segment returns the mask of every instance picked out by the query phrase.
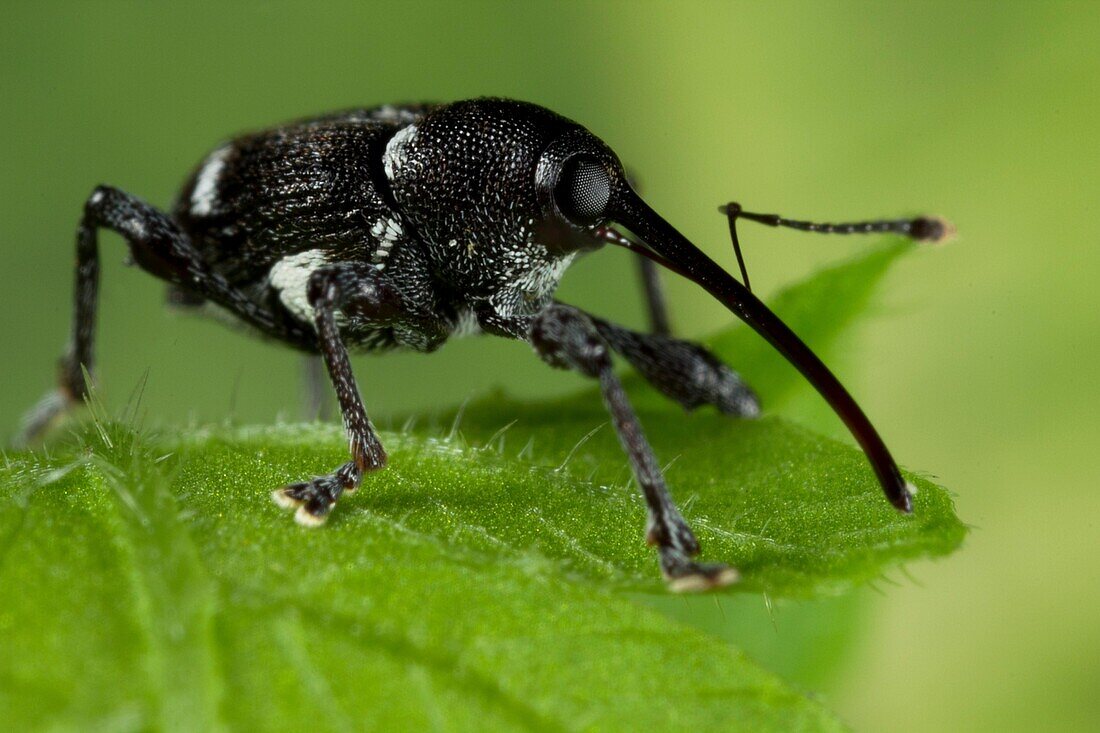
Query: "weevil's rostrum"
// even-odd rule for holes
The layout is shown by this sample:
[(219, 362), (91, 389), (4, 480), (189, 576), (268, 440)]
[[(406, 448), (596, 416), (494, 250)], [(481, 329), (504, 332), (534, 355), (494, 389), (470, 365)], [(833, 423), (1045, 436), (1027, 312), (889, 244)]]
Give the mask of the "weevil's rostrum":
[[(737, 574), (725, 564), (695, 562), (699, 543), (673, 503), (652, 451), (612, 367), (611, 353), (619, 353), (659, 390), (688, 409), (707, 404), (733, 416), (754, 417), (761, 407), (738, 375), (699, 345), (673, 338), (658, 325), (666, 322), (652, 270), (653, 262), (697, 282), (768, 340), (800, 369), (850, 426), (895, 507), (911, 509), (905, 481), (878, 434), (839, 382), (796, 336), (741, 284), (701, 253), (636, 195), (612, 150), (581, 126), (543, 108), (510, 100), (480, 99), (448, 104), (385, 106), (317, 117), (234, 139), (215, 148), (189, 176), (170, 215), (121, 190), (101, 185), (88, 198), (78, 232), (74, 328), (69, 350), (62, 359), (59, 388), (29, 414), (24, 436), (32, 440), (86, 396), (85, 369), (92, 374), (99, 263), (97, 229), (108, 228), (123, 235), (135, 264), (170, 284), (170, 301), (179, 306), (213, 310), (252, 330), (323, 358), (336, 392), (350, 444), (350, 460), (329, 474), (278, 489), (273, 496), (305, 525), (321, 524), (342, 494), (358, 487), (365, 473), (385, 466), (386, 454), (368, 418), (348, 360), (348, 350), (435, 349), (451, 336), (485, 333), (527, 341), (546, 363), (596, 378), (648, 508), (647, 540), (658, 549), (661, 570), (674, 589), (694, 590), (729, 584)], [(558, 281), (579, 252), (607, 243), (623, 246), (644, 255), (654, 333), (637, 333), (553, 300)], [(873, 231), (893, 231), (928, 240), (945, 232), (935, 219), (870, 223)], [(737, 216), (775, 225), (815, 225), (750, 214), (730, 205), (731, 232)], [(829, 225), (814, 231), (863, 231), (855, 225)]]

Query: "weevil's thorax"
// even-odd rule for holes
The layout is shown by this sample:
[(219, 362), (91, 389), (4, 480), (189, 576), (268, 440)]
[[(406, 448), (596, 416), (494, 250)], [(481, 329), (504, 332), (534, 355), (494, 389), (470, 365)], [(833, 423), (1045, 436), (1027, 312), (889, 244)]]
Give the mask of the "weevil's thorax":
[(535, 181), (542, 154), (552, 142), (582, 127), (543, 108), (512, 100), (480, 99), (439, 107), (419, 121), (400, 130), (387, 145), (383, 163), (397, 205), (425, 243), (432, 267), (442, 287), (468, 303), (492, 301), (512, 312), (537, 310), (548, 302), (559, 280), (576, 254), (576, 248), (564, 248), (545, 235), (546, 205), (539, 197)]

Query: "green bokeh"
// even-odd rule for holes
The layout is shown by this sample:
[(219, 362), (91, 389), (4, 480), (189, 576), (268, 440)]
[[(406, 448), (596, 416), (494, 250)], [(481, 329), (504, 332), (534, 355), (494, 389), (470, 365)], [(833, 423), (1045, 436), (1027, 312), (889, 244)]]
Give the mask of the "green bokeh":
[[(0, 434), (9, 433), (20, 413), (52, 380), (52, 366), (69, 327), (72, 234), (82, 201), (94, 184), (107, 181), (163, 205), (202, 153), (231, 132), (323, 110), (376, 102), (498, 94), (538, 101), (585, 123), (610, 143), (640, 176), (652, 204), (713, 255), (731, 261), (716, 204), (731, 199), (797, 216), (835, 218), (929, 210), (951, 216), (961, 231), (955, 244), (907, 261), (889, 278), (885, 306), (839, 369), (905, 464), (929, 469), (957, 494), (959, 514), (977, 526), (963, 551), (949, 561), (912, 567), (920, 585), (883, 586), (844, 676), (827, 683), (829, 703), (860, 730), (1070, 730), (1094, 727), (1100, 717), (1100, 566), (1095, 562), (1100, 496), (1095, 490), (1100, 322), (1093, 288), (1100, 268), (1094, 211), (1100, 195), (1100, 5), (1051, 3), (783, 4), (402, 3), (379, 8), (363, 3), (7, 3), (0, 10), (0, 305), (3, 352)], [(148, 370), (144, 405), (153, 423), (239, 419), (259, 422), (299, 414), (297, 357), (205, 323), (163, 314), (159, 285), (121, 266), (123, 246), (106, 236), (100, 372), (109, 405), (120, 406)], [(357, 361), (368, 404), (379, 416), (456, 401), (496, 383), (525, 395), (575, 388), (577, 379), (545, 369), (520, 345), (481, 340), (455, 343), (433, 357), (397, 356)], [(763, 292), (868, 244), (747, 228), (743, 235), (755, 286)], [(602, 252), (575, 267), (561, 291), (562, 297), (628, 323), (641, 321), (629, 263), (619, 252)], [(669, 283), (679, 330), (697, 336), (729, 318), (687, 283)]]

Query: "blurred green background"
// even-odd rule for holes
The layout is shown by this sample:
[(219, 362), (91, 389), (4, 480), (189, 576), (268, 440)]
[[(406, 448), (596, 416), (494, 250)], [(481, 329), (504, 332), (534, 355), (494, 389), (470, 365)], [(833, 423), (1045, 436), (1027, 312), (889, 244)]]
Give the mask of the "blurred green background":
[[(711, 254), (731, 264), (725, 225), (714, 206), (730, 199), (797, 217), (834, 219), (931, 211), (951, 217), (961, 234), (952, 245), (909, 258), (890, 276), (882, 306), (838, 369), (906, 466), (927, 470), (957, 494), (959, 515), (976, 527), (963, 550), (948, 561), (913, 565), (899, 583), (861, 594), (863, 632), (850, 642), (843, 670), (812, 683), (857, 730), (1095, 730), (1100, 723), (1100, 610), (1098, 439), (1100, 329), (1095, 284), (1100, 268), (1096, 215), (1100, 191), (1100, 5), (1093, 3), (426, 3), (25, 3), (8, 1), (0, 9), (0, 296), (2, 363), (0, 435), (10, 435), (21, 413), (48, 387), (69, 327), (73, 233), (83, 199), (95, 184), (106, 181), (165, 206), (190, 168), (226, 134), (330, 109), (403, 100), (446, 100), (494, 93), (539, 102), (583, 123), (606, 140), (641, 178), (648, 201)], [(124, 266), (121, 241), (106, 236), (99, 372), (109, 406), (120, 407), (147, 370), (144, 403), (151, 423), (296, 418), (301, 407), (298, 356), (204, 322), (165, 314), (161, 285)], [(546, 369), (521, 345), (486, 339), (454, 343), (435, 356), (398, 355), (356, 362), (368, 406), (384, 425), (386, 416), (453, 403), (498, 384), (522, 395), (548, 395), (576, 388), (578, 379)], [(744, 227), (742, 234), (756, 289), (765, 292), (874, 243)], [(604, 251), (574, 266), (560, 293), (563, 298), (627, 323), (642, 323), (632, 264), (620, 251)], [(728, 322), (728, 314), (687, 283), (668, 281), (679, 331), (698, 336)], [(771, 621), (758, 597), (750, 651), (783, 646), (784, 612)], [(836, 604), (823, 609), (819, 622), (831, 624)]]

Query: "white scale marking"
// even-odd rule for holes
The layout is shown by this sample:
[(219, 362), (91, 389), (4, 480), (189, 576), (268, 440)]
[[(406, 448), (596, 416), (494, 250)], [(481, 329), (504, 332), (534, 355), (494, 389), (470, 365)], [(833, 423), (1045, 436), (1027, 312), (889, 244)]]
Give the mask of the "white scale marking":
[(391, 248), (404, 237), (403, 227), (398, 220), (391, 218), (377, 220), (371, 228), (371, 233), (378, 241), (378, 247), (375, 251), (373, 258), (375, 266), (379, 270), (384, 269), (385, 263), (381, 261), (389, 257)]
[(481, 331), (480, 325), (474, 312), (471, 309), (467, 308), (459, 312), (457, 321), (453, 329), (451, 336), (457, 338), (465, 337), (479, 334)]
[(284, 257), (271, 268), (268, 279), (271, 287), (278, 291), (280, 300), (290, 313), (300, 320), (313, 324), (313, 309), (308, 300), (307, 292), (310, 276), (318, 269), (326, 264), (323, 250), (315, 249)]
[(406, 152), (405, 148), (415, 141), (418, 132), (417, 125), (411, 124), (396, 133), (387, 144), (383, 157), (385, 175), (392, 182), (405, 162)]
[(191, 197), (191, 214), (195, 216), (207, 216), (212, 213), (218, 197), (218, 187), (231, 147), (223, 146), (209, 155), (203, 165), (196, 178), (196, 182)]

